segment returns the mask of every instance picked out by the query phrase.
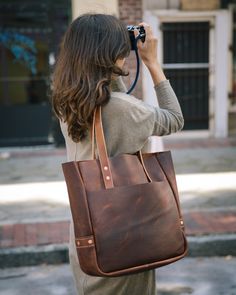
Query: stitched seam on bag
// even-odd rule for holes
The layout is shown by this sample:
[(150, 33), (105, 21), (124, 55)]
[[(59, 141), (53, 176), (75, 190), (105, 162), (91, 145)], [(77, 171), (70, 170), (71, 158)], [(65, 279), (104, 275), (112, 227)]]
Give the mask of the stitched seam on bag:
[(77, 240), (81, 240), (92, 239), (93, 237), (93, 235), (89, 235), (91, 236), (85, 236), (78, 238), (74, 238)]
[(182, 220), (182, 217), (180, 205), (175, 194), (173, 187), (167, 176), (167, 174), (161, 163), (157, 157), (156, 158), (160, 166), (161, 167), (164, 174), (169, 185), (169, 187), (170, 187), (175, 200), (176, 205), (178, 213), (180, 219)]
[(94, 247), (94, 243), (93, 245), (86, 245), (80, 246), (76, 246), (76, 248), (83, 248)]
[[(91, 220), (91, 211), (88, 203), (87, 194), (83, 181), (82, 182), (83, 186), (82, 187), (83, 192), (85, 199), (84, 197), (85, 202), (85, 206), (87, 211), (88, 223), (89, 229), (93, 235), (92, 235), (94, 238), (94, 231)], [(78, 177), (82, 179), (81, 173), (79, 168), (76, 164), (76, 172), (77, 170)]]

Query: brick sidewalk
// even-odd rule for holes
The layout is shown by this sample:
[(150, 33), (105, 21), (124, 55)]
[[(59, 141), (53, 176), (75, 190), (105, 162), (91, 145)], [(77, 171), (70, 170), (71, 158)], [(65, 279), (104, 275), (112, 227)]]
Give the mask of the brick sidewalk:
[[(39, 246), (53, 244), (67, 243), (69, 236), (69, 221), (57, 221), (59, 222), (42, 223), (14, 224), (4, 225), (0, 226), (0, 249), (13, 248), (28, 246)], [(200, 212), (197, 211), (193, 212), (188, 212), (184, 214), (184, 218), (186, 226), (186, 232), (188, 236), (193, 236), (217, 234), (228, 234), (236, 232), (236, 211), (230, 211), (208, 212), (210, 211)]]

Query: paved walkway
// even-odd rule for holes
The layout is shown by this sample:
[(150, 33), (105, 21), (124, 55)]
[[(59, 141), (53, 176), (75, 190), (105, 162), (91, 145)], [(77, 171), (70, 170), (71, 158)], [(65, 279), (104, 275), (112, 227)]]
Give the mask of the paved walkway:
[[(65, 149), (44, 148), (0, 150), (0, 254), (7, 249), (27, 248), (32, 246), (59, 245), (68, 241), (68, 225), (70, 217), (70, 212), (66, 188), (64, 181), (60, 164), (66, 160)], [(236, 139), (222, 140), (203, 139), (199, 140), (171, 140), (166, 141), (166, 149), (171, 148), (177, 176), (177, 180), (187, 233), (188, 237), (217, 236), (221, 237), (227, 235), (231, 238), (236, 235)], [(232, 254), (230, 249), (226, 247), (226, 254)]]
[[(189, 294), (196, 295), (236, 295), (236, 258), (227, 257), (225, 258), (186, 258), (173, 264), (164, 267), (157, 270), (157, 295), (185, 295)], [(73, 281), (69, 265), (63, 264), (55, 266), (49, 266), (43, 265), (35, 267), (25, 267), (0, 270), (0, 295), (31, 295), (33, 289), (33, 294), (46, 295), (76, 295), (75, 291), (73, 287)], [(126, 295), (136, 295), (134, 294), (123, 294)]]

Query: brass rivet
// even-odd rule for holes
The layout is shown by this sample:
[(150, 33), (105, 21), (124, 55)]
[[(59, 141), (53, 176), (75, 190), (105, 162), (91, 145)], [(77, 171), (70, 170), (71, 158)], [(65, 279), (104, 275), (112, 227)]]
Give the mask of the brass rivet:
[(181, 220), (180, 223), (182, 225), (185, 223)]
[(92, 239), (88, 240), (88, 244), (92, 244), (94, 242), (91, 240)]
[(78, 240), (77, 242), (77, 246), (80, 246), (80, 242)]
[(104, 166), (104, 170), (107, 171), (108, 169), (108, 167), (106, 166)]
[(106, 180), (110, 180), (110, 176), (106, 176)]

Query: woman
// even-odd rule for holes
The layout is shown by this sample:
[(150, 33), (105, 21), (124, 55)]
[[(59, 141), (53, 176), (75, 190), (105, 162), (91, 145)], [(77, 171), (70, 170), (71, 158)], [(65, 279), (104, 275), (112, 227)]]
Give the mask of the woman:
[[(54, 73), (53, 84), (53, 107), (60, 120), (62, 132), (65, 138), (68, 161), (91, 159), (91, 141), (90, 132), (93, 114), (95, 107), (102, 105), (102, 118), (107, 148), (109, 156), (114, 156), (121, 153), (135, 153), (143, 147), (149, 136), (154, 135), (165, 135), (180, 130), (183, 126), (183, 118), (179, 104), (175, 95), (158, 62), (157, 53), (157, 41), (154, 37), (151, 28), (146, 23), (141, 23), (146, 29), (146, 39), (144, 43), (138, 41), (138, 48), (140, 56), (152, 76), (154, 87), (160, 107), (153, 107), (130, 95), (125, 94), (126, 90), (120, 78), (128, 74), (123, 69), (125, 58), (130, 54), (130, 44), (129, 37), (126, 27), (115, 16), (98, 14), (87, 14), (79, 17), (70, 25), (64, 37)], [(127, 276), (112, 278), (91, 277), (82, 272), (78, 260), (75, 245), (73, 227), (71, 222), (69, 255), (78, 293), (80, 295), (156, 295), (155, 274), (153, 270)]]

